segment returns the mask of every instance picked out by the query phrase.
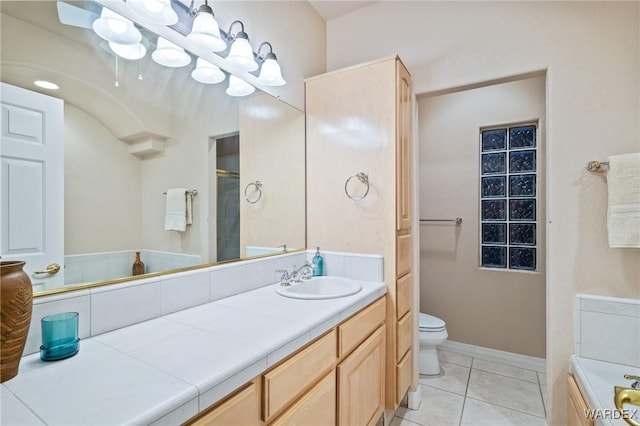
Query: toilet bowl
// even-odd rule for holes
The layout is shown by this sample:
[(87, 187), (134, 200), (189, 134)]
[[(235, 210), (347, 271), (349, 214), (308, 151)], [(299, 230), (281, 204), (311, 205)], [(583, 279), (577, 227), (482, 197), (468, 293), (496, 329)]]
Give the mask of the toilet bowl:
[(437, 351), (437, 345), (444, 343), (448, 339), (448, 334), (446, 328), (446, 324), (442, 319), (423, 313), (419, 313), (419, 364), (420, 374), (427, 375), (436, 375), (440, 374), (440, 368)]

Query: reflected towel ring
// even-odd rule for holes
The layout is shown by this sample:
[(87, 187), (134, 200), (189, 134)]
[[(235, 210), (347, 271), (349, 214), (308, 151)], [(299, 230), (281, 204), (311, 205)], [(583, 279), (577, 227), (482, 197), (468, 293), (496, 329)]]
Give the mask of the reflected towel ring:
[[(344, 189), (346, 194), (348, 198), (355, 201), (359, 201), (365, 198), (370, 190), (370, 186), (367, 174), (360, 172), (355, 175), (351, 176), (346, 180)], [(361, 183), (366, 184), (366, 189), (363, 195), (359, 197), (354, 197), (349, 193), (348, 188), (349, 183), (354, 177), (358, 179)]]
[[(261, 198), (262, 194), (262, 182), (258, 180), (254, 181), (256, 182), (251, 182), (246, 185), (244, 192), (245, 198), (248, 203), (253, 204), (257, 203)], [(254, 193), (255, 191), (258, 195), (256, 196), (258, 197), (253, 200), (250, 199), (247, 193), (250, 187), (255, 187)]]

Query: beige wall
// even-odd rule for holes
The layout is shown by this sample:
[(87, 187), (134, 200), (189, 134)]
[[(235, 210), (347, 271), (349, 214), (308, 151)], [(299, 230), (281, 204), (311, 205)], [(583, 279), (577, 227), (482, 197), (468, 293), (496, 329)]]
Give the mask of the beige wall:
[(65, 156), (64, 178), (65, 184), (64, 192), (65, 200), (64, 251), (65, 255), (107, 251), (124, 250), (141, 247), (140, 162), (128, 152), (128, 147), (116, 138), (111, 131), (89, 114), (70, 104), (65, 104), (64, 110)]
[[(450, 340), (537, 357), (545, 357), (545, 282), (544, 181), (539, 179), (538, 206), (538, 271), (534, 273), (479, 268), (479, 128), (528, 121), (540, 121), (538, 131), (539, 138), (538, 158), (544, 158), (545, 77), (540, 77), (432, 97), (419, 99), (419, 152), (420, 218), (442, 218), (463, 217), (462, 226), (444, 223), (422, 223), (419, 234), (421, 246), (421, 311), (435, 315), (446, 321)], [(544, 178), (544, 169), (539, 167), (539, 176)]]
[[(173, 111), (172, 120), (173, 136), (166, 141), (164, 152), (146, 157), (142, 160), (141, 171), (141, 184), (143, 243), (145, 248), (201, 255), (204, 262), (209, 258), (210, 247), (216, 240), (209, 241), (209, 226), (215, 227), (215, 209), (210, 215), (209, 208), (210, 185), (214, 187), (211, 193), (215, 201), (215, 181), (209, 182), (209, 138), (229, 134), (238, 130), (238, 100), (225, 94), (225, 85), (216, 85), (204, 87), (191, 79), (187, 73), (174, 75), (174, 84), (170, 88), (174, 93), (167, 94), (165, 102), (172, 102)], [(168, 188), (184, 188), (197, 190), (198, 194), (193, 200), (193, 224), (188, 226), (185, 232), (164, 231), (164, 218), (166, 198), (163, 194)]]
[[(304, 141), (305, 129), (305, 115), (300, 111), (266, 94), (261, 94), (239, 101), (240, 157), (240, 256), (246, 256), (246, 246), (276, 247), (286, 243), (288, 249), (305, 248), (305, 145)], [(262, 182), (262, 194), (257, 202), (252, 204), (246, 201), (244, 193), (246, 185), (257, 180)], [(247, 194), (252, 201), (258, 199), (252, 186)]]
[(566, 376), (570, 356), (573, 351), (573, 299), (577, 292), (640, 298), (640, 251), (608, 249), (605, 224), (606, 204), (606, 185), (603, 176), (590, 174), (584, 167), (589, 160), (602, 160), (611, 155), (639, 150), (640, 84), (639, 2), (409, 2), (383, 1), (327, 22), (327, 66), (331, 69), (362, 62), (393, 53), (399, 53), (412, 75), (416, 93), (432, 92), (547, 69), (546, 109), (547, 220), (547, 359), (551, 411), (550, 425), (566, 424)]

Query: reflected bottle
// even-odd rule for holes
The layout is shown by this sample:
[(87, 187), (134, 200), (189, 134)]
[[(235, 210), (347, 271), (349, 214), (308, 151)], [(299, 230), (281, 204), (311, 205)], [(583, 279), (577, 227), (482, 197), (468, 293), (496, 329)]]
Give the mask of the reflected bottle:
[(145, 272), (145, 265), (141, 260), (141, 253), (142, 252), (139, 251), (135, 252), (136, 256), (135, 261), (133, 264), (132, 271), (132, 276), (144, 274)]

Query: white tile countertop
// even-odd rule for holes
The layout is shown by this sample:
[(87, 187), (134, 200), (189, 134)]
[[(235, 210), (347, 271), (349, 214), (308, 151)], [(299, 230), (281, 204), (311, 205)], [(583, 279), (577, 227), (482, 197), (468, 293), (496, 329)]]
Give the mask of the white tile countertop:
[[(572, 355), (570, 361), (570, 370), (576, 379), (580, 388), (583, 392), (591, 409), (600, 410), (600, 414), (609, 418), (596, 418), (596, 424), (600, 426), (629, 426), (626, 422), (612, 414), (616, 409), (614, 402), (614, 386), (630, 387), (631, 381), (624, 379), (625, 374), (640, 376), (640, 368), (636, 367), (591, 359)], [(639, 409), (633, 420), (640, 421), (640, 407), (625, 405), (625, 409), (632, 410)]]
[(363, 289), (359, 293), (344, 298), (321, 300), (304, 300), (287, 298), (274, 293), (275, 284), (195, 307), (82, 340), (79, 353), (75, 357), (53, 362), (41, 361), (38, 353), (23, 357), (18, 376), (1, 385), (0, 423), (7, 426), (48, 424), (53, 425), (69, 425), (179, 424), (184, 422), (386, 293), (385, 283), (361, 281)]

